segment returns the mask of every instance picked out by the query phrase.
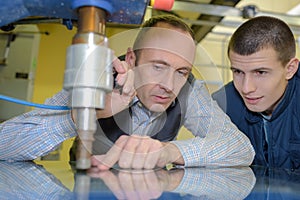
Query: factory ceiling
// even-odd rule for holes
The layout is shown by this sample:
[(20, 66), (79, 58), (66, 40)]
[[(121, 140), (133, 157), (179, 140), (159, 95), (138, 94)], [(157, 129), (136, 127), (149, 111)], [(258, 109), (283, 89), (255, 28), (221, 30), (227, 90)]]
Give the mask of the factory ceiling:
[[(157, 15), (165, 13), (173, 14), (180, 17), (186, 21), (186, 22), (191, 24), (191, 28), (192, 28), (195, 34), (195, 38), (198, 43), (212, 30), (215, 25), (219, 24), (226, 14), (224, 11), (226, 12), (230, 11), (231, 6), (233, 8), (232, 11), (235, 10), (234, 8), (240, 0), (190, 0), (186, 1), (182, 0), (175, 0), (172, 10), (170, 11), (153, 10), (152, 14)], [(220, 14), (220, 9), (224, 10)], [(238, 12), (234, 14), (239, 14)]]
[[(175, 0), (172, 9), (169, 11), (153, 10), (151, 15), (157, 15), (165, 13), (173, 14), (180, 17), (190, 25), (195, 34), (195, 38), (198, 43), (204, 39), (208, 34), (212, 32), (214, 28), (222, 26), (227, 27), (236, 28), (245, 20), (258, 15), (271, 15), (280, 18), (290, 25), (291, 28), (296, 35), (300, 35), (300, 30), (299, 11), (292, 13), (287, 12), (298, 7), (300, 11), (299, 0), (294, 0), (286, 4), (279, 4), (274, 1), (269, 0), (265, 1), (253, 0), (187, 0)], [(224, 20), (229, 17), (235, 17), (234, 21)], [(249, 4), (242, 4), (245, 2)], [(266, 8), (269, 11), (265, 11)]]

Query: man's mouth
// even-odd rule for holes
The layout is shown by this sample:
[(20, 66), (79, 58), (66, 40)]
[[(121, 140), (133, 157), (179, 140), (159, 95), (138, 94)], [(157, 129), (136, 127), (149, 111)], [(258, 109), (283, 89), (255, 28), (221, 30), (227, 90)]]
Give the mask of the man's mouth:
[(162, 103), (162, 104), (170, 102), (170, 99), (172, 99), (168, 96), (166, 96), (154, 95), (153, 98), (156, 103)]
[(244, 98), (246, 102), (247, 103), (253, 105), (257, 104), (262, 98), (263, 97), (245, 97), (244, 95)]

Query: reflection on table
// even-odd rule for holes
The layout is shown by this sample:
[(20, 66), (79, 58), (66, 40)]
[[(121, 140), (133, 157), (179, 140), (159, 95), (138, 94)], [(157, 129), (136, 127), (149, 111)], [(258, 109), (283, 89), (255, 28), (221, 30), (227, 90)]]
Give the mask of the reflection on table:
[(257, 166), (253, 166), (252, 169), (255, 174), (256, 178), (256, 182), (255, 186), (251, 192), (246, 199), (249, 200), (267, 199), (274, 200), (278, 199), (287, 200), (300, 200), (300, 170), (293, 171), (286, 169), (271, 169)]
[(296, 199), (300, 198), (299, 190), (300, 186), (300, 172), (283, 170), (273, 170), (259, 167), (221, 168), (192, 168), (165, 170), (166, 169), (144, 170), (122, 170), (117, 168), (107, 171), (100, 171), (96, 168), (92, 168), (87, 171), (77, 171), (70, 165), (57, 161), (39, 161), (38, 164), (33, 162), (0, 162), (0, 199), (272, 199), (276, 198), (285, 199), (289, 198)]
[(32, 162), (6, 162), (0, 161), (0, 199), (2, 200), (33, 199), (72, 199), (72, 192), (65, 187), (55, 176), (45, 170), (45, 168)]

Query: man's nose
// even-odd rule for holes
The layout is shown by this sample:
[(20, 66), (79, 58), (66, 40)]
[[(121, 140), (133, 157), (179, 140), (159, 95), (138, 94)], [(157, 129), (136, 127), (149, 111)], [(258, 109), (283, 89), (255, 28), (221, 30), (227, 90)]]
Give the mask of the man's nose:
[(252, 75), (245, 75), (245, 76), (242, 82), (242, 92), (245, 94), (251, 93), (251, 92), (255, 91), (256, 87), (255, 83), (252, 77), (250, 76)]
[(175, 71), (174, 73), (172, 70), (170, 70), (161, 77), (160, 86), (165, 89), (165, 90), (169, 92), (173, 91), (174, 87), (175, 76), (174, 75)]

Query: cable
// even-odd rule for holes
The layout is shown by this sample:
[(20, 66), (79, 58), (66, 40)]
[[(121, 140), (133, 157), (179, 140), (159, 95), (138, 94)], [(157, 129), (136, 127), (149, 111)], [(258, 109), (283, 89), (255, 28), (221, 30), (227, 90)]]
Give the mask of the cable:
[(15, 103), (24, 105), (29, 106), (41, 108), (47, 109), (58, 110), (69, 110), (71, 109), (67, 106), (57, 106), (41, 104), (34, 103), (18, 99), (2, 95), (0, 95), (0, 100), (3, 100)]

